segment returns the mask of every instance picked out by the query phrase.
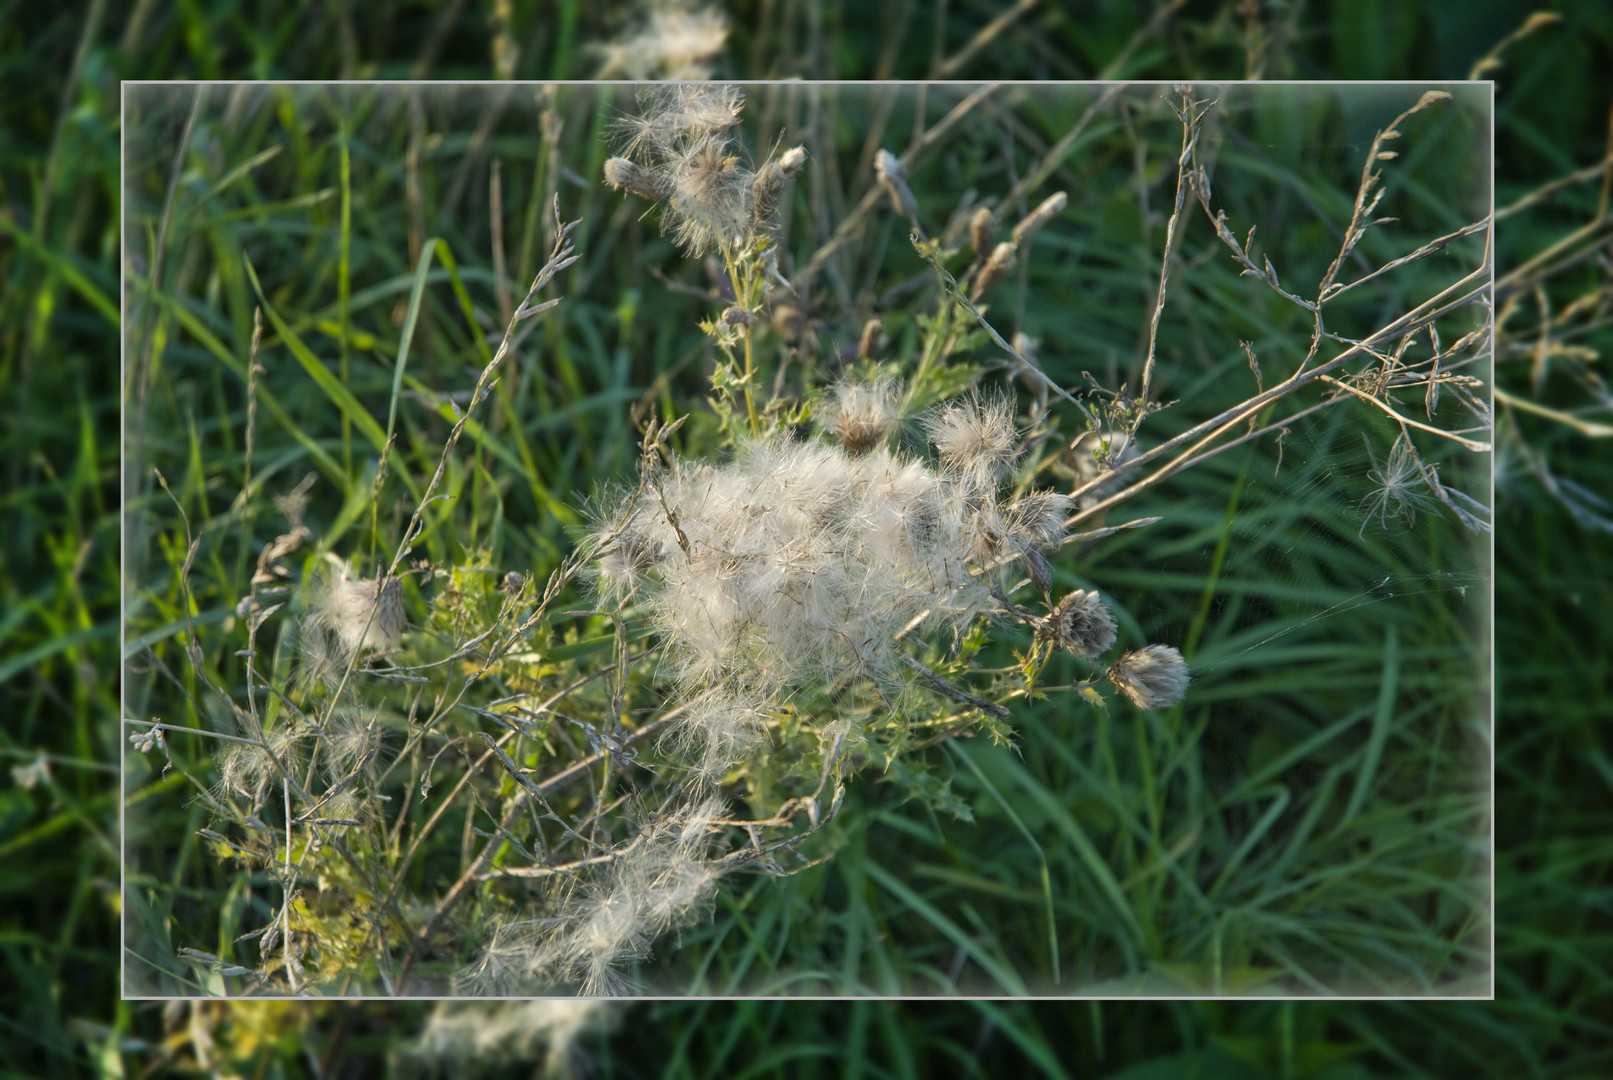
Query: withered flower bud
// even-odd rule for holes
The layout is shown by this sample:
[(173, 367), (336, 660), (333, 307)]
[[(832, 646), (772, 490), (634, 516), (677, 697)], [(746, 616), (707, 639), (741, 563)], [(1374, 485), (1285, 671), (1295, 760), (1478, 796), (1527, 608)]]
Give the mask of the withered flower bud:
[(970, 300), (977, 302), (985, 298), (1015, 266), (1017, 261), (1017, 248), (1013, 242), (1003, 242), (996, 245), (990, 257), (982, 268), (971, 291)]
[(619, 190), (625, 190), (649, 201), (656, 201), (668, 194), (665, 185), (649, 170), (625, 158), (613, 156), (604, 163), (604, 175), (606, 182)]

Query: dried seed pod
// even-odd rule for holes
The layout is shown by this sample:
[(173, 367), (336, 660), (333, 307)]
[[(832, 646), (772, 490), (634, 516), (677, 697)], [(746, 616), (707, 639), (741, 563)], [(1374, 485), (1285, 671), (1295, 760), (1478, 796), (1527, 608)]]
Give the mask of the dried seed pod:
[(656, 201), (664, 197), (668, 192), (662, 181), (649, 170), (628, 159), (621, 157), (612, 157), (604, 163), (604, 177), (606, 182), (619, 190), (624, 190), (647, 200)]
[(799, 343), (807, 329), (807, 318), (799, 307), (784, 302), (773, 306), (772, 315), (774, 330), (785, 343), (792, 345)]
[(796, 146), (785, 151), (778, 159), (778, 165), (787, 178), (792, 178), (798, 174), (804, 166), (808, 156), (804, 146)]
[(876, 355), (882, 347), (884, 336), (882, 321), (876, 317), (867, 320), (862, 331), (857, 350), (857, 357), (863, 359), (869, 359)]
[(1089, 590), (1077, 590), (1062, 597), (1039, 627), (1039, 634), (1059, 647), (1077, 655), (1089, 657), (1099, 656), (1113, 646), (1117, 636), (1117, 623), (1097, 592)]
[(1128, 653), (1108, 669), (1107, 677), (1137, 708), (1150, 710), (1171, 707), (1182, 700), (1190, 680), (1188, 668), (1179, 651), (1173, 647), (1156, 644)]
[(1046, 199), (1014, 227), (1011, 236), (1016, 245), (1023, 245), (1040, 229), (1065, 209), (1068, 201), (1066, 193), (1058, 192)]
[(803, 147), (798, 146), (788, 150), (764, 165), (756, 175), (753, 187), (752, 210), (753, 221), (758, 225), (767, 223), (773, 218), (785, 189), (787, 181), (799, 173), (805, 163), (807, 155)]
[(969, 231), (971, 246), (978, 257), (987, 257), (992, 249), (995, 231), (992, 211), (984, 206), (974, 211), (969, 223)]
[(977, 302), (985, 298), (1015, 266), (1017, 261), (1017, 248), (1014, 243), (1005, 241), (997, 244), (976, 279), (970, 295), (971, 300)]
[(881, 185), (891, 197), (893, 208), (904, 217), (915, 218), (918, 212), (918, 205), (916, 199), (907, 183), (905, 169), (897, 158), (887, 150), (881, 149), (876, 156), (875, 163), (876, 174)]

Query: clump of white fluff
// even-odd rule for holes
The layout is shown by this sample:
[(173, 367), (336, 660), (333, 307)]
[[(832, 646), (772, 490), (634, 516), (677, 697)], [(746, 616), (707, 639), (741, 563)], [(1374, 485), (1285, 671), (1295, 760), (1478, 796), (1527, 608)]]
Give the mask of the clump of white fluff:
[(508, 924), (497, 932), (473, 980), (496, 990), (562, 982), (576, 982), (585, 996), (618, 994), (632, 988), (621, 968), (649, 956), (653, 941), (667, 931), (696, 920), (712, 898), (724, 864), (710, 855), (721, 826), (723, 803), (708, 796), (647, 818), (636, 836), (604, 861), (599, 875), (561, 902), (553, 918)]
[[(602, 518), (607, 524), (597, 532), (600, 595), (607, 604), (631, 596), (664, 641), (665, 664), (688, 704), (679, 732), (697, 775), (715, 780), (759, 739), (769, 710), (798, 690), (825, 687), (855, 676), (892, 691), (909, 675), (901, 653), (911, 633), (954, 631), (997, 608), (983, 570), (1061, 540), (1063, 497), (1036, 495), (1002, 507), (982, 485), (1003, 474), (1017, 451), (1007, 406), (970, 400), (941, 412), (942, 469), (877, 444), (855, 454), (844, 445), (773, 437), (743, 442), (732, 460), (720, 465), (674, 461)], [(961, 442), (972, 441), (991, 457), (982, 466)]]

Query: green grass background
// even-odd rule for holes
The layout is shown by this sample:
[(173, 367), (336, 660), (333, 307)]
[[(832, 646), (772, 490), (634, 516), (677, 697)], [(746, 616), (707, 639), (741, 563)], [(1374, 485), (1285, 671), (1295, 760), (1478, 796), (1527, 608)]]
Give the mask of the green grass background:
[[(191, 4), (168, 11), (144, 4), (141, 25), (115, 5), (96, 3), (69, 20), (29, 6), (5, 21), (4, 341), (9, 528), (3, 556), (7, 754), (26, 764), (42, 748), (54, 758), (50, 785), (5, 787), (0, 852), (6, 860), (7, 1069), (22, 1075), (142, 1071), (165, 1028), (159, 1008), (115, 1005), (117, 864), (115, 774), (117, 400), (116, 375), (116, 78), (156, 74), (333, 74), (487, 74), (487, 13), (467, 4), (424, 54), (417, 38), (436, 24), (435, 14), (409, 5), (373, 5), (350, 47), (317, 13)], [(1593, 571), (1609, 546), (1528, 486), (1503, 494), (1497, 532), (1500, 687), (1497, 830), (1498, 1000), (1492, 1004), (829, 1005), (644, 1005), (628, 1021), (637, 1036), (601, 1046), (602, 1068), (652, 1074), (670, 1059), (691, 1076), (768, 1060), (769, 1053), (848, 1058), (870, 1074), (922, 1075), (941, 1068), (996, 1073), (1063, 1055), (1071, 1075), (1249, 1074), (1298, 1075), (1599, 1075), (1607, 1070), (1607, 830), (1606, 682), (1608, 587)], [(1608, 101), (1594, 74), (1612, 38), (1604, 11), (1576, 5), (1567, 24), (1509, 50), (1498, 97), (1498, 201), (1600, 156)], [(1274, 75), (1458, 77), (1517, 21), (1511, 6), (1341, 5), (1309, 8)], [(878, 59), (892, 28), (875, 16), (831, 5), (818, 20), (752, 34), (763, 14), (743, 7), (727, 73), (926, 74), (928, 17), (916, 15), (887, 67)], [(268, 1028), (234, 1068), (250, 1073), (375, 1067), (419, 1007), (291, 1008), (236, 1014), (235, 1025)], [(961, 75), (1096, 74), (1132, 38), (1149, 13), (1122, 4), (1038, 16), (996, 40)], [(1237, 20), (1209, 5), (1184, 12), (1112, 74), (1233, 77), (1243, 73)], [(523, 77), (586, 69), (569, 49), (599, 29), (597, 11), (565, 4), (553, 19), (515, 5)], [(1590, 215), (1596, 192), (1579, 188), (1502, 228), (1498, 248), (1503, 269)], [(1606, 490), (1606, 460), (1594, 445), (1545, 426), (1529, 432), (1561, 471)], [(943, 45), (960, 46), (990, 15), (954, 4)], [(1565, 404), (1572, 388), (1547, 386)]]

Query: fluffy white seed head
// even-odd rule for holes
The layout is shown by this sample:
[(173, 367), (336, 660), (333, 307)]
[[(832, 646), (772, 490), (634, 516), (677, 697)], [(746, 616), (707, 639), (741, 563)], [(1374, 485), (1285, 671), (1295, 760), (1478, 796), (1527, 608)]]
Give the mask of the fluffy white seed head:
[(945, 469), (965, 479), (977, 489), (993, 489), (1012, 470), (1019, 455), (1019, 440), (1014, 422), (1012, 402), (1006, 398), (973, 396), (962, 401), (943, 404), (924, 419), (924, 428)]
[(901, 386), (893, 379), (881, 379), (873, 382), (844, 381), (836, 385), (819, 418), (822, 428), (830, 433), (852, 454), (861, 455), (884, 443), (900, 422)]
[(670, 929), (698, 918), (710, 901), (724, 867), (710, 855), (719, 836), (723, 805), (713, 797), (686, 802), (643, 823), (637, 835), (618, 849), (595, 878), (562, 902), (552, 919), (512, 924), (496, 933), (477, 977), (521, 989), (558, 980), (580, 983), (583, 995), (622, 993), (632, 988), (620, 970), (625, 965), (648, 957), (653, 940)]
[(655, 0), (646, 18), (623, 38), (603, 44), (598, 51), (602, 61), (598, 77), (603, 79), (652, 80), (703, 80), (710, 77), (712, 61), (722, 53), (729, 31), (726, 15), (714, 8), (701, 8), (686, 0)]
[(408, 627), (403, 600), (402, 583), (397, 577), (388, 577), (383, 584), (375, 579), (343, 577), (331, 578), (318, 593), (314, 603), (314, 619), (335, 635), (340, 645), (349, 655), (388, 650), (397, 646)]
[(1174, 647), (1155, 644), (1127, 653), (1108, 669), (1107, 677), (1137, 708), (1151, 710), (1171, 707), (1182, 700), (1190, 680), (1188, 668), (1180, 652)]
[[(758, 743), (769, 707), (793, 693), (855, 675), (895, 689), (907, 676), (896, 637), (901, 631), (955, 630), (994, 607), (988, 588), (971, 573), (968, 557), (973, 495), (960, 478), (876, 444), (859, 455), (829, 442), (761, 439), (741, 444), (733, 460), (721, 465), (674, 462), (613, 513), (660, 558), (644, 566), (635, 603), (664, 640), (662, 668), (680, 687), (689, 706), (677, 738), (699, 776), (716, 779)], [(601, 568), (601, 595), (607, 600), (622, 595), (623, 570)]]

